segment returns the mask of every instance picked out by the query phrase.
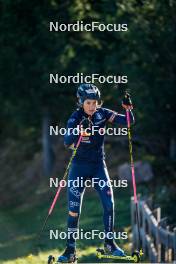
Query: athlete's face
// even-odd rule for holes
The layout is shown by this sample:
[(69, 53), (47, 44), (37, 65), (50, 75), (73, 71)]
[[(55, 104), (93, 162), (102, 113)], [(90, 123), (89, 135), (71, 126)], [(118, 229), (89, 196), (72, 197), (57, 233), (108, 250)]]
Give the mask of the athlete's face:
[(94, 100), (86, 99), (83, 104), (83, 106), (84, 112), (91, 116), (95, 113), (97, 108), (98, 104), (97, 100)]

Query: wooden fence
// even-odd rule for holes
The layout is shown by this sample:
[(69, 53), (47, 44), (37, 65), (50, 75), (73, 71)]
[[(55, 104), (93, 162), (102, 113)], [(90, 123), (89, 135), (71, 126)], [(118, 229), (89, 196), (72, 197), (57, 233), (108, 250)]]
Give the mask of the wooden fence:
[[(139, 207), (138, 205), (139, 210), (140, 230), (142, 244), (142, 248), (145, 256), (148, 258), (151, 263), (172, 263), (176, 264), (176, 226), (171, 232), (169, 226), (167, 226), (167, 218), (161, 218), (161, 207), (154, 210), (150, 209), (147, 202), (139, 199)], [(131, 201), (131, 218), (132, 224), (133, 246), (133, 250), (138, 248), (138, 233), (136, 219), (136, 207), (134, 202), (134, 198), (132, 196)]]

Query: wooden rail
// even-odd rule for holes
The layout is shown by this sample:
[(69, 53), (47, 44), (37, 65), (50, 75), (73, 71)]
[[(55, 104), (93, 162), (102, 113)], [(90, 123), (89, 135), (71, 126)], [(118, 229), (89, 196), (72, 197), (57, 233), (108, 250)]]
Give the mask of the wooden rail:
[[(150, 209), (146, 201), (139, 199), (138, 210), (139, 210), (140, 230), (142, 246), (143, 251), (145, 256), (149, 259), (151, 263), (176, 263), (176, 229), (175, 227), (171, 233), (169, 225), (167, 227), (167, 218), (161, 219), (161, 207), (154, 210)], [(139, 248), (138, 233), (136, 219), (136, 207), (134, 202), (134, 198), (132, 196), (131, 201), (131, 220), (132, 224), (133, 246), (133, 250)]]

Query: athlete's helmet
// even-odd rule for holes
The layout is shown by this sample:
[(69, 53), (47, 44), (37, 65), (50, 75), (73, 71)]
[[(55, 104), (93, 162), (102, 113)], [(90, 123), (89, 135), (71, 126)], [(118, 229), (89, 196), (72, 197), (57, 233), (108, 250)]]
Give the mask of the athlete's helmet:
[(101, 95), (99, 90), (95, 85), (91, 84), (81, 84), (78, 88), (77, 92), (77, 96), (79, 104), (82, 105), (86, 99), (87, 99), (98, 100), (96, 101), (100, 100), (100, 95)]

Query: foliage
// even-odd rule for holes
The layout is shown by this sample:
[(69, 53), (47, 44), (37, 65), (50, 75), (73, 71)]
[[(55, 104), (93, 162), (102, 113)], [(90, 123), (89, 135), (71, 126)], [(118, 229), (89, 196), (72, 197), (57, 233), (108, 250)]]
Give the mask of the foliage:
[[(53, 0), (41, 1), (0, 1), (1, 12), (0, 28), (1, 32), (0, 43), (1, 47), (0, 60), (0, 69), (1, 75), (0, 82), (1, 90), (0, 97), (1, 107), (2, 139), (7, 135), (12, 136), (12, 131), (16, 130), (16, 137), (24, 129), (32, 126), (35, 131), (40, 130), (42, 114), (49, 109), (55, 119), (65, 121), (74, 107), (75, 101), (75, 91), (76, 85), (49, 84), (49, 73), (59, 73), (59, 75), (70, 75), (80, 72), (87, 74), (91, 73), (128, 75), (128, 86), (131, 90), (134, 102), (137, 119), (136, 126), (141, 135), (147, 135), (154, 138), (161, 137), (167, 142), (170, 136), (174, 134), (173, 124), (175, 105), (174, 91), (175, 81), (174, 71), (176, 56), (174, 45), (175, 33), (175, 18), (174, 11), (175, 5), (174, 1), (151, 1), (135, 0), (107, 1), (103, 0), (98, 2), (85, 0), (81, 2), (77, 0), (61, 2)], [(72, 23), (78, 20), (86, 22), (97, 21), (108, 23), (128, 23), (128, 32), (49, 32), (49, 21), (58, 21), (62, 23)], [(113, 85), (104, 84), (100, 86), (107, 106), (120, 109), (116, 104), (120, 105), (119, 92), (114, 89)], [(119, 86), (125, 88), (127, 86)]]

